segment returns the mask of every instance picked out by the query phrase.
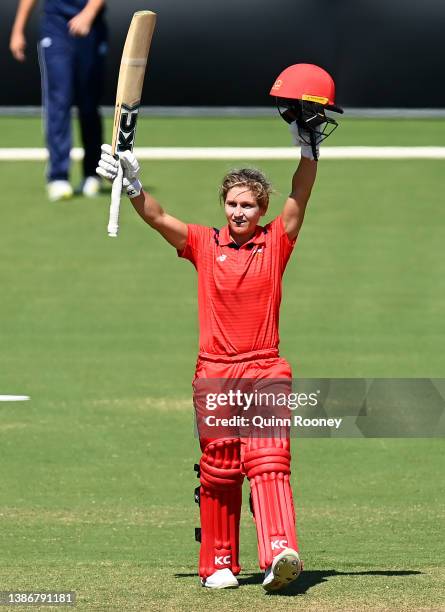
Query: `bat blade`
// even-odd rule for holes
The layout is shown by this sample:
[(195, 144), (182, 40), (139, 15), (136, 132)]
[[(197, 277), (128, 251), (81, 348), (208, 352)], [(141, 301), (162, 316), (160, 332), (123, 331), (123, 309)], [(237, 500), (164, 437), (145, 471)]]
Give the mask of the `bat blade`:
[[(147, 61), (156, 21), (156, 14), (151, 11), (137, 11), (133, 16), (127, 35), (122, 55), (118, 80), (112, 138), (112, 151), (113, 155), (121, 153), (127, 150), (132, 151), (134, 146), (136, 127)], [(121, 190), (122, 190), (122, 175), (120, 171), (113, 184), (108, 229), (108, 236), (116, 237), (118, 232), (118, 226)]]

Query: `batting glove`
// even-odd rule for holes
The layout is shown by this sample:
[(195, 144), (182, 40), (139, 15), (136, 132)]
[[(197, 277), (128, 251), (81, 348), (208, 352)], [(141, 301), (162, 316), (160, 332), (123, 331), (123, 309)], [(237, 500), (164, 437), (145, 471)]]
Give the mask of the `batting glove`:
[[(308, 131), (298, 126), (295, 121), (290, 124), (290, 130), (294, 144), (301, 147), (301, 156), (309, 159), (314, 160), (314, 157), (311, 145), (309, 144), (310, 140), (310, 136)], [(316, 145), (317, 159), (319, 158), (319, 140)]]
[(119, 163), (121, 164), (123, 171), (123, 187), (126, 191), (128, 197), (133, 198), (137, 197), (142, 192), (142, 185), (139, 179), (140, 166), (135, 156), (129, 151), (124, 151), (117, 160), (113, 155), (111, 146), (107, 144), (103, 144), (101, 148), (101, 157), (96, 172), (100, 176), (113, 182), (118, 173)]

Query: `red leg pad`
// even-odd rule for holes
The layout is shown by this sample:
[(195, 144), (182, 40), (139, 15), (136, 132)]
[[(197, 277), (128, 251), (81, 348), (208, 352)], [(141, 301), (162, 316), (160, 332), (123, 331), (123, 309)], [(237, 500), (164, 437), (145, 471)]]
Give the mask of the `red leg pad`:
[(240, 439), (227, 439), (211, 442), (205, 448), (200, 463), (200, 506), (201, 528), (201, 542), (199, 566), (199, 575), (205, 579), (219, 569), (229, 568), (235, 575), (240, 572), (239, 557), (239, 527), (242, 496), (242, 484), (244, 476), (241, 471), (240, 450)]
[(261, 569), (266, 569), (272, 562), (274, 557), (288, 547), (298, 551), (295, 524), (295, 517), (292, 492), (290, 484), (290, 444), (287, 438), (280, 439), (262, 438), (249, 438), (246, 443), (244, 458), (244, 466), (245, 472), (250, 482), (253, 512), (257, 530), (259, 562)]

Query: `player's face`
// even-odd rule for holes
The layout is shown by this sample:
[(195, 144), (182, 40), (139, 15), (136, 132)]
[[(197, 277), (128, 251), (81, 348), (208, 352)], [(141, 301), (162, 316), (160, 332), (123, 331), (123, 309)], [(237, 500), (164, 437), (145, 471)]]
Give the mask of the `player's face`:
[(242, 186), (237, 186), (230, 189), (227, 194), (224, 206), (226, 218), (227, 218), (231, 235), (235, 238), (249, 238), (254, 232), (260, 218), (265, 212), (259, 205), (255, 196), (250, 190)]

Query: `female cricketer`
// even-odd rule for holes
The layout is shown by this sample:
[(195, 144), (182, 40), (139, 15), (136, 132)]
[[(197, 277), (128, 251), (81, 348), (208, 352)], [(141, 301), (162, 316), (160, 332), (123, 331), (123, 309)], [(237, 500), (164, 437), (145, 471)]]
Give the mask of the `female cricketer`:
[[(220, 192), (227, 224), (221, 229), (187, 224), (168, 214), (152, 196), (143, 190), (139, 177), (139, 165), (133, 153), (125, 152), (120, 159), (124, 174), (124, 186), (134, 208), (146, 223), (156, 230), (178, 251), (178, 255), (192, 262), (198, 272), (198, 298), (200, 331), (199, 352), (194, 381), (196, 403), (196, 382), (202, 379), (276, 379), (288, 381), (292, 378), (291, 367), (278, 353), (279, 336), (278, 329), (282, 277), (298, 236), (316, 177), (320, 137), (312, 136), (293, 120), (291, 130), (295, 144), (301, 147), (301, 159), (293, 176), (291, 191), (280, 214), (265, 226), (258, 223), (267, 212), (271, 187), (264, 175), (256, 169), (233, 170), (224, 177)], [(231, 435), (214, 438), (200, 435), (200, 443), (202, 454), (199, 466), (200, 542), (199, 573), (203, 587), (218, 588), (238, 587), (239, 559), (239, 529), (242, 483), (245, 475), (250, 480), (251, 504), (257, 530), (259, 564), (264, 573), (263, 587), (268, 591), (278, 590), (295, 580), (303, 569), (298, 550), (290, 475), (290, 445), (288, 436), (244, 439)], [(97, 174), (112, 181), (116, 177), (119, 163), (111, 154), (111, 146), (103, 145)]]

